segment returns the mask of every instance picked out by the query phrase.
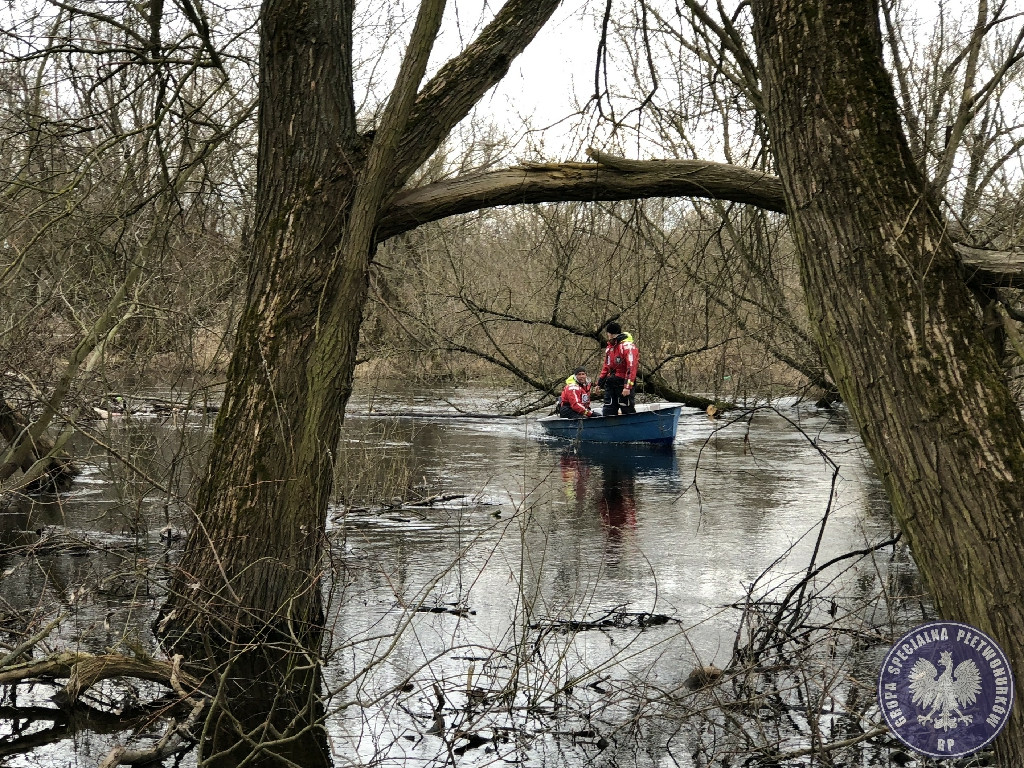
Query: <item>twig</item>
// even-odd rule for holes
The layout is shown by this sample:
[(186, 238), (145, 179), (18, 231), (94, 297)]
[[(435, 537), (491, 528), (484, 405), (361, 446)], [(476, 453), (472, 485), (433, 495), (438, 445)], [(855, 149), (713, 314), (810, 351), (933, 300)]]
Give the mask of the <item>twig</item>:
[(192, 731), (208, 702), (204, 697), (194, 703), (193, 708), (186, 720), (179, 725), (172, 718), (163, 736), (155, 745), (147, 749), (129, 749), (123, 746), (116, 746), (100, 764), (98, 768), (112, 768), (117, 765), (130, 765), (159, 762), (182, 750), (186, 743), (195, 741)]
[(888, 732), (888, 727), (883, 725), (877, 727), (858, 736), (844, 740), (814, 747), (809, 747), (781, 754), (777, 754), (770, 757), (770, 761), (778, 763), (813, 754), (826, 754), (870, 739)]
[(0, 662), (0, 669), (4, 668), (16, 660), (42, 640), (44, 639), (63, 621), (64, 615), (59, 615), (38, 633), (16, 647), (6, 656)]

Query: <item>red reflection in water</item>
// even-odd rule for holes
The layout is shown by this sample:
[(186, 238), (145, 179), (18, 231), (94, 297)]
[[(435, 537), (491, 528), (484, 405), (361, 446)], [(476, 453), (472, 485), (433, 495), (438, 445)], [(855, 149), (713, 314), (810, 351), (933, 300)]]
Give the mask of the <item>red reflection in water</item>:
[(635, 474), (631, 469), (614, 464), (606, 464), (603, 469), (601, 496), (596, 500), (602, 522), (610, 541), (621, 541), (625, 533), (635, 529), (637, 521), (637, 508), (635, 494)]
[(587, 486), (590, 474), (590, 466), (578, 456), (574, 454), (563, 454), (560, 459), (561, 476), (567, 497), (574, 502), (578, 511), (582, 511), (587, 497)]
[[(577, 511), (583, 513), (587, 507), (587, 500), (591, 503), (590, 509), (596, 508), (600, 516), (602, 527), (611, 543), (620, 542), (626, 533), (635, 529), (637, 522), (637, 504), (635, 494), (635, 470), (630, 464), (617, 461), (598, 461), (572, 453), (564, 453), (560, 458), (560, 472), (567, 498), (574, 504)], [(599, 489), (588, 488), (592, 470), (595, 466), (600, 472), (601, 483)]]

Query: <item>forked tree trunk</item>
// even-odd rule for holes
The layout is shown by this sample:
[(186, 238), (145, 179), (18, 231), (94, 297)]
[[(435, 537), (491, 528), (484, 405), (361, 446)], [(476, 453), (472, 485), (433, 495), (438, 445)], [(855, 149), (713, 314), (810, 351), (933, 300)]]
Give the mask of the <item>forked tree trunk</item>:
[(497, 83), (558, 5), (559, 0), (508, 0), (474, 42), (450, 61), (416, 95), (443, 12), (444, 0), (423, 0), (393, 92), (374, 135), (361, 136), (356, 129), (351, 70), (352, 0), (265, 0), (261, 15), (260, 102), (256, 223), (246, 301), (229, 370), (224, 402), (215, 427), (208, 472), (197, 496), (196, 519), (157, 627), (164, 639), (201, 653), (207, 644), (244, 644), (271, 634), (290, 639), (318, 638), (322, 610), (319, 571), (336, 446), (351, 385), (375, 230), (387, 197), (395, 193), (490, 87)]
[[(943, 617), (972, 623), (997, 639), (1018, 671), (1024, 669), (1024, 424), (957, 266), (957, 257), (924, 179), (910, 156), (883, 58), (877, 5), (859, 0), (754, 0), (755, 36), (767, 105), (767, 122), (797, 246), (803, 284), (823, 355), (887, 489), (895, 515)], [(1019, 706), (997, 745), (1002, 766), (1024, 766), (1024, 708)]]

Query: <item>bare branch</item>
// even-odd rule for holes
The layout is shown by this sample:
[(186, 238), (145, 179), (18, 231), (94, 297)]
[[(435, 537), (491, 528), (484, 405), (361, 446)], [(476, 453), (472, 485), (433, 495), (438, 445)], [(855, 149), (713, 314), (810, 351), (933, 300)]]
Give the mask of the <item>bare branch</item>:
[(567, 201), (587, 201), (689, 196), (731, 200), (779, 212), (785, 211), (779, 177), (737, 166), (703, 161), (629, 161), (591, 150), (591, 154), (599, 163), (525, 164), (502, 171), (465, 176), (400, 192), (384, 210), (378, 225), (378, 241), (384, 240), (427, 222), (453, 215), (502, 205)]

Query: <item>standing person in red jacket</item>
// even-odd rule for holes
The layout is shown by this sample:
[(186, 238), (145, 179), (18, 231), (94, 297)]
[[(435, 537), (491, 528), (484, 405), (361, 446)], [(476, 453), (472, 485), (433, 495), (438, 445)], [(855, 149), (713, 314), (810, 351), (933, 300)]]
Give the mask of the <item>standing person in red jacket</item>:
[(597, 383), (598, 387), (604, 390), (603, 416), (619, 415), (620, 410), (624, 414), (636, 413), (634, 389), (639, 359), (639, 352), (631, 334), (622, 332), (621, 326), (615, 322), (610, 322), (605, 329), (607, 340), (604, 363)]
[(575, 369), (573, 374), (567, 378), (558, 403), (558, 414), (563, 418), (588, 418), (594, 415), (590, 406), (590, 394), (591, 386), (584, 366), (580, 366)]

